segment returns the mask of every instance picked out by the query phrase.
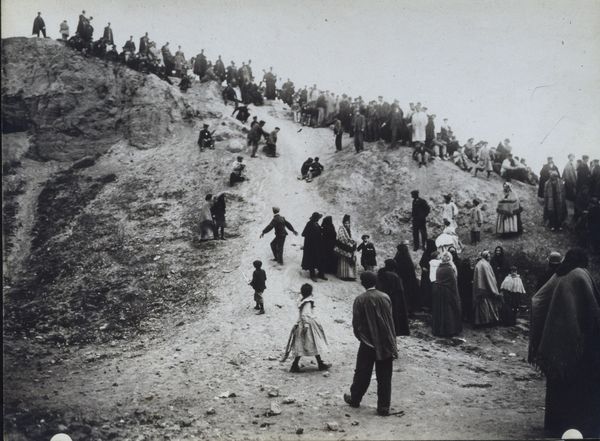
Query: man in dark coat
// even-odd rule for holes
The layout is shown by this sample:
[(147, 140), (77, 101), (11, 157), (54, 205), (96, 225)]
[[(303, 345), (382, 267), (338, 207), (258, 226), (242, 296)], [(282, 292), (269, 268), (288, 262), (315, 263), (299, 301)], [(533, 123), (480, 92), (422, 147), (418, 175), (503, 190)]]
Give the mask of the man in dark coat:
[(32, 35), (36, 35), (38, 38), (40, 32), (42, 33), (44, 38), (46, 38), (46, 28), (45, 23), (42, 17), (41, 16), (41, 12), (38, 12), (37, 16), (34, 20), (33, 27)]
[(554, 165), (552, 157), (548, 157), (547, 162), (542, 168), (540, 172), (539, 181), (538, 194), (538, 198), (544, 198), (545, 184), (550, 177), (551, 172), (554, 171), (560, 175), (558, 168)]
[(397, 147), (397, 143), (399, 136), (402, 132), (402, 128), (404, 121), (403, 113), (399, 106), (395, 105), (392, 105), (392, 111), (389, 117), (389, 122), (391, 133), (391, 142), (390, 147), (393, 148)]
[(222, 93), (223, 101), (224, 99), (224, 104), (227, 105), (228, 101), (233, 101), (235, 105), (235, 103), (239, 100), (237, 100), (237, 94), (234, 88), (228, 83), (226, 87), (224, 89)]
[(266, 122), (261, 120), (257, 125), (253, 125), (247, 137), (248, 145), (252, 147), (251, 157), (255, 159), (258, 148), (258, 144), (261, 137), (265, 137), (265, 139), (270, 135), (266, 131), (262, 130)]
[[(249, 118), (250, 114), (248, 107), (249, 106), (240, 106), (236, 100), (235, 102), (236, 107), (232, 113), (232, 116), (236, 115), (235, 116), (237, 120), (245, 124)], [(234, 114), (236, 114), (237, 111), (237, 115)]]
[(364, 115), (358, 110), (357, 110), (354, 117), (354, 121), (353, 125), (354, 131), (354, 142), (356, 153), (358, 153), (364, 149), (364, 135), (366, 127), (366, 119)]
[(233, 61), (231, 61), (231, 64), (227, 67), (226, 74), (226, 80), (228, 84), (235, 86), (237, 83), (237, 72), (238, 70)]
[(219, 55), (217, 60), (214, 65), (214, 69), (215, 75), (219, 78), (221, 82), (225, 80), (226, 78), (226, 72), (224, 64), (221, 58), (221, 55)]
[[(574, 219), (578, 219), (588, 206), (591, 188), (591, 172), (588, 165), (589, 157), (585, 154), (577, 168), (576, 191)], [(541, 183), (541, 176), (540, 181)]]
[(193, 66), (193, 70), (194, 74), (201, 78), (205, 75), (207, 69), (208, 63), (205, 55), (204, 54), (204, 49), (202, 49), (200, 53), (196, 56), (195, 61)]
[(344, 401), (352, 407), (358, 407), (369, 386), (374, 364), (376, 369), (377, 383), (377, 414), (381, 416), (389, 416), (391, 397), (391, 382), (393, 366), (393, 359), (398, 357), (394, 324), (392, 312), (392, 302), (387, 295), (375, 289), (377, 277), (371, 272), (363, 272), (361, 276), (361, 284), (367, 290), (356, 298), (353, 305), (353, 317), (352, 321), (354, 334), (360, 343), (357, 355), (356, 366), (352, 385), (350, 389), (350, 394), (344, 394)]
[(85, 10), (83, 10), (79, 17), (76, 33), (80, 35), (79, 36), (83, 38), (83, 36), (85, 33), (85, 25), (86, 25), (88, 21), (85, 15)]
[(130, 36), (130, 38), (125, 44), (123, 47), (123, 49), (133, 54), (134, 54), (136, 50), (136, 46), (133, 40), (133, 36)]
[(413, 244), (414, 251), (418, 250), (420, 245), (419, 238), (419, 234), (421, 237), (423, 249), (424, 249), (427, 241), (427, 233), (426, 218), (430, 212), (430, 208), (427, 202), (423, 199), (419, 197), (419, 190), (414, 190), (410, 192), (413, 199), (411, 216), (412, 220)]
[(274, 260), (283, 266), (283, 250), (286, 237), (288, 233), (287, 233), (286, 229), (292, 231), (294, 235), (298, 235), (297, 231), (293, 227), (284, 217), (279, 214), (279, 207), (272, 207), (274, 217), (267, 227), (261, 232), (260, 238), (262, 238), (265, 234), (274, 229), (275, 233), (275, 237), (270, 244), (274, 256)]
[(113, 31), (112, 31), (110, 22), (108, 22), (108, 24), (104, 29), (103, 37), (107, 45), (114, 45)]
[(148, 49), (148, 45), (149, 41), (148, 32), (146, 32), (144, 36), (140, 38), (139, 47), (139, 53), (143, 55), (147, 55)]
[(379, 291), (383, 292), (389, 296), (392, 303), (392, 313), (394, 322), (395, 336), (406, 335), (410, 335), (408, 320), (408, 309), (403, 283), (397, 273), (397, 267), (393, 259), (386, 259), (384, 268), (379, 269), (377, 276), (377, 281), (376, 286)]
[(301, 265), (303, 270), (308, 270), (312, 281), (317, 282), (317, 277), (315, 273), (316, 268), (318, 271), (318, 277), (324, 280), (327, 280), (321, 268), (321, 260), (320, 256), (323, 249), (321, 226), (318, 224), (318, 220), (323, 216), (319, 213), (315, 211), (311, 216), (304, 229), (302, 235), (304, 238), (303, 255)]
[(428, 121), (425, 128), (426, 133), (425, 146), (430, 147), (432, 142), (435, 138), (435, 124), (434, 120), (436, 115), (429, 115), (428, 117)]

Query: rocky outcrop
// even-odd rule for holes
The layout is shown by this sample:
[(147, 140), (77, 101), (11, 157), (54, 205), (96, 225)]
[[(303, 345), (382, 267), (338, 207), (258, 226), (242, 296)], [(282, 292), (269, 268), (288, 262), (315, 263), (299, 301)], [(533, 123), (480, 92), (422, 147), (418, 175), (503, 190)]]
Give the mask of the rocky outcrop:
[(46, 39), (11, 38), (2, 40), (2, 127), (4, 133), (28, 131), (33, 134), (30, 156), (43, 160), (71, 161), (103, 153), (118, 140), (126, 138), (132, 146), (143, 149), (152, 148), (170, 133), (174, 124), (197, 113), (186, 102), (177, 88), (170, 85), (153, 75), (141, 74), (121, 64), (84, 56), (57, 41)]

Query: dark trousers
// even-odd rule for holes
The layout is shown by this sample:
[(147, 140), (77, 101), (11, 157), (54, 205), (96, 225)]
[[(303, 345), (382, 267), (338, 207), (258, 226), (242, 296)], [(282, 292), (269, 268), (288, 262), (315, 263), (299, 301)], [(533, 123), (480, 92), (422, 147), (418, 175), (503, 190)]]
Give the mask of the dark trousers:
[(258, 144), (259, 140), (255, 141), (251, 140), (253, 141), (249, 141), (249, 145), (252, 147), (251, 156), (252, 157), (256, 157), (256, 155), (258, 148)]
[(426, 245), (427, 237), (427, 232), (426, 223), (425, 222), (421, 223), (412, 223), (413, 241), (414, 249), (419, 249), (419, 233), (421, 236), (423, 247), (423, 249)]
[(272, 240), (270, 244), (274, 257), (278, 263), (283, 264), (283, 250), (286, 237), (285, 235), (281, 236), (277, 236)]
[(472, 231), (470, 232), (471, 244), (476, 244), (474, 243), (480, 242), (480, 231)]
[(335, 135), (335, 144), (337, 152), (342, 150), (342, 137), (343, 133), (341, 132)]
[(393, 359), (391, 358), (384, 360), (377, 360), (375, 350), (361, 342), (358, 350), (356, 364), (355, 372), (352, 385), (350, 389), (352, 402), (359, 405), (369, 386), (373, 369), (373, 365), (375, 365), (377, 384), (377, 408), (380, 410), (389, 410), (391, 399), (391, 383), (393, 367)]
[(391, 128), (391, 142), (390, 146), (391, 148), (395, 148), (397, 146), (398, 134), (398, 128), (396, 125), (392, 125)]
[(363, 144), (364, 142), (364, 133), (361, 131), (356, 131), (354, 135), (354, 139), (355, 149), (357, 153), (363, 150), (364, 148)]

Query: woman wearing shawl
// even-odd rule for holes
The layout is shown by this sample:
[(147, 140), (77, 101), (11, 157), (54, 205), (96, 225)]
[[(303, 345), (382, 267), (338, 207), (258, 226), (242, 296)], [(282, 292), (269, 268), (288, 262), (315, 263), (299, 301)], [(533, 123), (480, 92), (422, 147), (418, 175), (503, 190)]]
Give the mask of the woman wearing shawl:
[(499, 312), (499, 308), (501, 300), (496, 279), (492, 268), (489, 262), (490, 258), (490, 251), (484, 250), (481, 254), (481, 258), (475, 266), (473, 281), (473, 307), (474, 311), (473, 318), (473, 322), (475, 326), (496, 325), (500, 321)]
[(420, 294), (421, 300), (421, 306), (431, 310), (431, 291), (430, 268), (430, 262), (432, 257), (432, 253), (436, 252), (435, 240), (431, 239), (427, 239), (425, 250), (419, 263), (421, 270), (421, 275), (420, 284), (421, 290)]
[(405, 241), (397, 246), (397, 252), (394, 258), (398, 274), (403, 283), (405, 296), (407, 300), (410, 312), (413, 313), (420, 308), (419, 295), (419, 287), (415, 271), (415, 267), (409, 252), (408, 243)]
[(503, 325), (508, 326), (512, 326), (516, 324), (516, 320), (519, 307), (521, 301), (521, 297), (524, 297), (526, 293), (521, 279), (516, 266), (512, 266), (510, 269), (510, 274), (505, 277), (500, 287), (500, 291), (503, 297), (503, 304), (500, 313)]
[(494, 251), (494, 253), (490, 260), (490, 264), (492, 267), (496, 281), (501, 283), (508, 274), (510, 266), (504, 252), (503, 247), (497, 246)]
[(339, 228), (336, 241), (335, 252), (338, 256), (337, 277), (346, 281), (352, 281), (356, 279), (356, 263), (354, 253), (357, 247), (356, 242), (352, 239), (350, 227), (350, 216), (346, 214), (343, 218), (343, 225)]
[(469, 323), (472, 322), (473, 308), (472, 293), (473, 271), (470, 260), (467, 256), (467, 258), (459, 259), (454, 249), (450, 247), (449, 251), (453, 257), (453, 261), (457, 269), (457, 282), (460, 300), (461, 302), (462, 316), (463, 320)]
[(321, 226), (318, 224), (318, 220), (323, 216), (319, 213), (315, 211), (311, 216), (304, 229), (302, 235), (304, 238), (303, 255), (301, 264), (302, 270), (308, 270), (311, 280), (316, 281), (316, 270), (318, 270), (318, 277), (324, 280), (327, 280), (321, 268), (322, 238)]
[(546, 397), (544, 426), (550, 437), (559, 437), (565, 430), (573, 428), (579, 430), (585, 438), (600, 438), (600, 292), (586, 268), (588, 264), (587, 253), (582, 249), (576, 248), (568, 251), (556, 274), (532, 297), (531, 321), (529, 345), (529, 362), (539, 367), (546, 377)]
[(322, 250), (321, 254), (322, 264), (322, 273), (335, 274), (337, 269), (338, 258), (334, 250), (336, 243), (337, 234), (333, 225), (331, 216), (325, 216), (322, 221), (321, 225), (322, 233)]
[(392, 303), (392, 313), (396, 336), (405, 335), (410, 335), (408, 320), (408, 310), (402, 281), (398, 275), (395, 261), (392, 258), (385, 260), (385, 266), (378, 271), (377, 276), (376, 289), (388, 295)]
[(315, 300), (312, 294), (313, 288), (311, 284), (304, 284), (301, 288), (301, 294), (302, 298), (298, 304), (299, 314), (298, 320), (291, 330), (285, 352), (282, 361), (285, 361), (291, 353), (295, 357), (289, 372), (297, 373), (301, 372), (299, 361), (302, 356), (315, 356), (318, 363), (318, 370), (327, 370), (332, 366), (323, 362), (320, 356), (327, 347), (327, 340), (321, 325), (313, 316), (313, 312)]
[(436, 280), (433, 284), (432, 291), (432, 332), (434, 336), (445, 337), (451, 337), (459, 334), (462, 330), (462, 316), (460, 300), (458, 292), (456, 270), (452, 262), (452, 256), (448, 251), (441, 254), (441, 263), (438, 268), (436, 274)]
[(513, 192), (510, 184), (505, 183), (503, 189), (503, 197), (498, 201), (497, 210), (496, 234), (505, 235), (503, 234), (521, 233), (521, 229), (520, 214), (522, 210), (519, 200), (515, 193)]
[(564, 187), (562, 182), (559, 177), (557, 172), (551, 171), (549, 180), (546, 183), (544, 189), (544, 220), (548, 221), (551, 231), (562, 230), (562, 225), (567, 217), (567, 208)]

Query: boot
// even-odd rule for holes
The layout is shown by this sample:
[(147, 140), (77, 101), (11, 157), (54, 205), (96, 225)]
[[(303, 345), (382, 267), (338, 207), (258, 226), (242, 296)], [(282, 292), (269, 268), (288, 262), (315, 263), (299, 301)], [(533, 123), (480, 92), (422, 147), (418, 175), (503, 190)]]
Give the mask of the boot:
[(299, 363), (300, 357), (296, 357), (290, 369), (290, 372), (294, 373), (298, 373), (302, 371), (301, 370), (299, 366)]
[(329, 369), (331, 366), (331, 364), (324, 363), (321, 358), (320, 355), (318, 355), (314, 358), (316, 358), (318, 365), (319, 372), (320, 371), (324, 371), (329, 370)]

